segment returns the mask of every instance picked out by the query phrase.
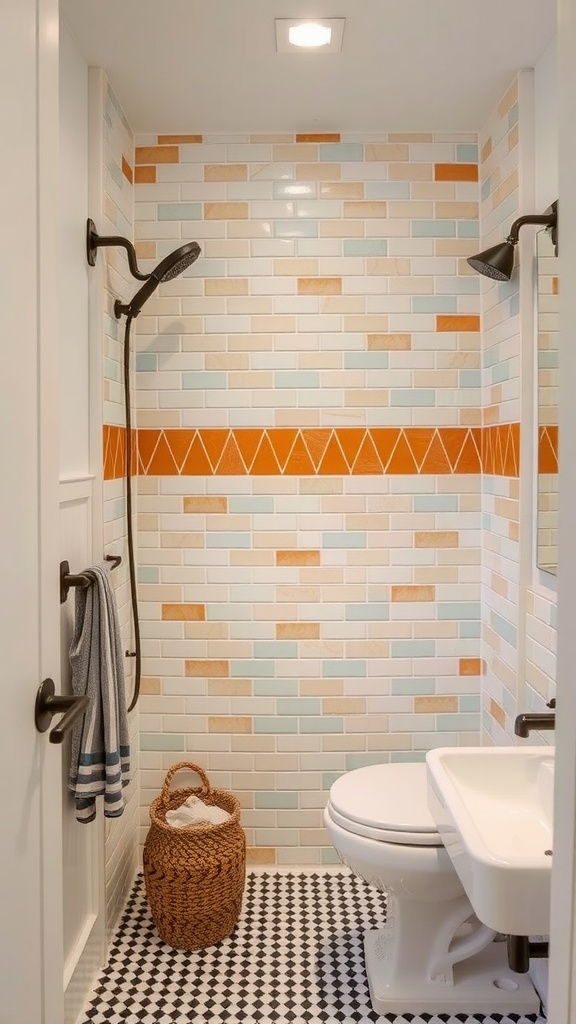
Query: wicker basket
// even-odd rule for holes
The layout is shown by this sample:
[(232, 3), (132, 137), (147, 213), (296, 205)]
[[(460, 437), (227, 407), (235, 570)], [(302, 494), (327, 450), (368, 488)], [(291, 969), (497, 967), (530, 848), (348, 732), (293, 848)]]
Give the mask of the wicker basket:
[[(245, 877), (245, 835), (240, 823), (240, 807), (237, 799), (230, 793), (212, 788), (205, 772), (194, 763), (178, 763), (167, 772), (161, 795), (150, 806), (151, 825), (144, 846), (144, 872), (147, 896), (154, 923), (163, 941), (174, 947), (187, 950), (199, 949), (213, 944), (231, 934), (240, 914)], [(165, 819), (166, 812), (179, 806), (193, 793), (209, 805), (216, 805), (230, 814), (230, 819), (219, 825), (196, 825), (179, 828), (170, 826)], [(170, 790), (171, 778), (182, 769), (196, 772), (202, 780), (202, 787)]]

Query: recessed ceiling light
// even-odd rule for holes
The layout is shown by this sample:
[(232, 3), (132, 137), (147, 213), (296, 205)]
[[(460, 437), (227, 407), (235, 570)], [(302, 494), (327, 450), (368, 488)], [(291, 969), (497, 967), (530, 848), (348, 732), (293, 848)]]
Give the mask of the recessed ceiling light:
[(342, 42), (345, 22), (344, 18), (329, 19), (324, 18), (313, 21), (304, 21), (297, 19), (275, 19), (277, 52), (281, 53), (296, 52), (340, 52), (342, 48)]
[(326, 46), (331, 41), (332, 31), (330, 26), (321, 24), (316, 22), (306, 22), (299, 25), (291, 26), (288, 31), (289, 42), (296, 46), (309, 48)]

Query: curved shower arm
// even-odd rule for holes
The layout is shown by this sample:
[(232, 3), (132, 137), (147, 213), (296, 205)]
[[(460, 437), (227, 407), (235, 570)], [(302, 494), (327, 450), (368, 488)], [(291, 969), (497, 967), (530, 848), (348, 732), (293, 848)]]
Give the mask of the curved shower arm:
[(92, 220), (88, 218), (87, 225), (87, 236), (86, 240), (87, 250), (87, 260), (90, 266), (96, 266), (97, 251), (99, 247), (122, 247), (126, 250), (130, 271), (135, 278), (141, 281), (146, 281), (150, 278), (151, 274), (143, 274), (139, 271), (134, 247), (130, 241), (122, 236), (100, 236)]
[(515, 245), (519, 239), (519, 232), (522, 227), (529, 224), (544, 226), (551, 229), (552, 244), (557, 245), (557, 224), (558, 220), (557, 209), (557, 203), (554, 203), (550, 209), (541, 215), (525, 215), (514, 221), (511, 227), (509, 235), (505, 240)]

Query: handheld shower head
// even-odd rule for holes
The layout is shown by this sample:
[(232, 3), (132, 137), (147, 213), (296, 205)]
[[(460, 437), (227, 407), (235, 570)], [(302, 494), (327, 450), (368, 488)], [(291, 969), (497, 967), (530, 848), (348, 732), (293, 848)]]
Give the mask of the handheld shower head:
[(126, 304), (116, 299), (114, 306), (114, 311), (117, 318), (124, 314), (133, 318), (139, 314), (144, 303), (149, 299), (160, 283), (171, 280), (185, 271), (197, 259), (201, 252), (200, 246), (195, 242), (190, 242), (178, 248), (163, 259), (147, 278), (142, 286), (133, 298), (130, 303)]

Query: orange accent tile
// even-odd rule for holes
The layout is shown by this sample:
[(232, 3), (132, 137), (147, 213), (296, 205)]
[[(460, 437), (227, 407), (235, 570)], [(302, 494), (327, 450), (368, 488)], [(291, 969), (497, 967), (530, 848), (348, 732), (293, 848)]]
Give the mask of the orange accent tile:
[(320, 464), (326, 451), (327, 446), (332, 435), (332, 429), (309, 429), (303, 428), (300, 433), (315, 469), (317, 471)]
[(135, 183), (156, 183), (156, 165), (149, 165), (147, 166), (136, 166), (134, 170), (134, 177)]
[(459, 658), (459, 676), (479, 676), (483, 674), (483, 666), (482, 659), (478, 658)]
[(195, 431), (192, 429), (164, 429), (164, 436), (173, 456), (175, 462), (180, 472), (185, 462), (193, 440)]
[(506, 718), (505, 713), (502, 707), (492, 698), (490, 700), (490, 715), (499, 723), (502, 728), (505, 728), (506, 722)]
[(368, 432), (366, 434), (361, 445), (356, 459), (352, 468), (353, 475), (374, 474), (381, 474), (383, 471), (382, 465), (373, 442)]
[(315, 469), (303, 439), (299, 432), (284, 468), (284, 475), (315, 475)]
[(236, 443), (235, 437), (231, 434), (228, 439), (224, 448), (216, 471), (218, 475), (246, 475), (246, 468)]
[(251, 471), (251, 467), (261, 441), (263, 432), (258, 428), (240, 428), (235, 431), (234, 434), (239, 452), (246, 468), (247, 473)]
[(456, 333), (471, 332), (480, 332), (480, 316), (476, 315), (455, 315), (439, 314), (436, 318), (436, 331), (441, 332), (452, 332)]
[(367, 339), (367, 347), (369, 351), (379, 350), (404, 351), (412, 349), (412, 335), (405, 333), (390, 333), (388, 334), (368, 334)]
[(199, 436), (205, 449), (211, 464), (213, 472), (215, 471), (227, 441), (230, 432), (226, 429), (211, 428), (208, 428), (197, 431)]
[(558, 472), (558, 426), (539, 427), (538, 473), (544, 473), (553, 474)]
[(342, 279), (339, 277), (319, 277), (315, 278), (297, 278), (297, 295), (338, 295), (342, 294)]
[(206, 618), (204, 604), (179, 603), (181, 604), (162, 604), (162, 621), (204, 621)]
[(451, 464), (442, 442), (440, 429), (435, 432), (420, 469), (421, 474), (448, 474), (452, 472)]
[(228, 498), (224, 496), (184, 496), (183, 501), (183, 513), (217, 514), (228, 512)]
[(296, 143), (317, 142), (340, 142), (340, 133), (296, 133)]
[(448, 164), (438, 163), (434, 165), (434, 179), (437, 181), (478, 181), (478, 164), (472, 164), (456, 163)]
[(410, 447), (407, 442), (404, 431), (401, 431), (397, 442), (393, 452), (386, 468), (387, 473), (406, 475), (415, 474), (419, 471)]
[(166, 440), (163, 432), (161, 432), (155, 449), (147, 468), (147, 475), (165, 475), (172, 476), (178, 474), (178, 467)]
[(286, 463), (298, 432), (296, 428), (272, 428), (267, 430), (267, 437), (273, 452), (281, 471), (283, 470)]
[(481, 454), (476, 445), (471, 431), (466, 431), (466, 436), (464, 442), (453, 471), (457, 473), (481, 473), (482, 469)]
[(195, 134), (189, 135), (185, 134), (177, 135), (159, 135), (157, 139), (159, 145), (182, 144), (197, 144), (203, 142), (203, 136), (200, 134)]
[(298, 550), (278, 550), (276, 553), (276, 564), (279, 566), (320, 566), (320, 551), (312, 549), (300, 549)]
[(425, 696), (423, 697), (415, 697), (414, 704), (414, 709), (415, 713), (454, 713), (458, 711), (458, 698), (455, 696)]
[(208, 733), (251, 734), (253, 731), (252, 718), (243, 716), (220, 716), (208, 716)]
[(384, 472), (388, 472), (388, 467), (391, 457), (399, 438), (400, 432), (399, 428), (373, 428), (371, 432), (372, 439), (384, 470)]
[(276, 623), (276, 639), (288, 639), (303, 640), (312, 639), (310, 640), (320, 639), (320, 627), (319, 623), (306, 623), (299, 622), (295, 623)]
[(280, 474), (281, 470), (269, 438), (265, 432), (251, 465), (251, 475), (265, 475), (275, 476)]
[(179, 163), (179, 151), (177, 146), (153, 146), (149, 147), (136, 147), (135, 152), (135, 162), (139, 165), (144, 165), (164, 163)]
[(197, 431), (194, 436), (181, 470), (182, 475), (201, 476), (211, 476), (213, 472), (208, 456)]
[(318, 473), (321, 475), (328, 475), (341, 476), (350, 474), (350, 468), (345, 458), (337, 438), (337, 433), (335, 430), (331, 435), (322, 457), (318, 466)]
[(459, 535), (457, 531), (417, 531), (415, 534), (415, 548), (453, 548), (459, 546)]
[(226, 660), (204, 659), (185, 659), (185, 677), (229, 677), (229, 662)]
[(160, 437), (161, 431), (157, 429), (140, 429), (138, 432), (138, 462), (140, 471), (146, 476), (149, 464), (152, 458)]
[(365, 428), (337, 428), (335, 431), (340, 447), (344, 454), (350, 471), (357, 457), (366, 433)]
[(391, 588), (391, 598), (392, 602), (429, 602), (435, 600), (435, 587), (432, 585), (393, 585)]
[(419, 472), (434, 435), (434, 428), (406, 428), (404, 431), (404, 436), (413, 456), (418, 472)]
[(553, 277), (552, 278), (552, 294), (557, 295), (559, 294), (559, 278), (555, 276)]
[(122, 172), (131, 185), (133, 183), (134, 179), (133, 169), (122, 154)]

